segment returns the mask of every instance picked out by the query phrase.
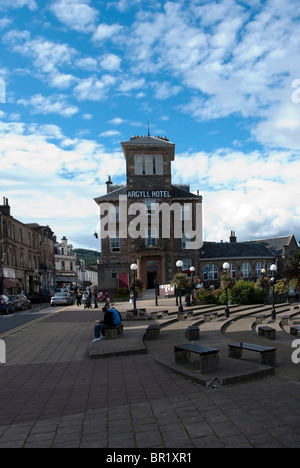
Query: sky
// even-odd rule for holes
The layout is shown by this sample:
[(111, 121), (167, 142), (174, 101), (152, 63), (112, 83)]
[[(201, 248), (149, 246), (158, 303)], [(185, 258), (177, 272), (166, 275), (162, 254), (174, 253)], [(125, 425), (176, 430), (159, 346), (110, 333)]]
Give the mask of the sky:
[(191, 191), (199, 191), (203, 198), (203, 228), (205, 241), (228, 241), (231, 230), (235, 231), (239, 242), (294, 234), (300, 242), (299, 173), (300, 169), (300, 0), (179, 0), (175, 1), (117, 0), (0, 0), (0, 194), (9, 200), (12, 216), (22, 222), (49, 225), (59, 240), (65, 235), (73, 246), (99, 250), (101, 242), (92, 235), (99, 229), (100, 210), (93, 199), (105, 194), (108, 174), (115, 184), (126, 183), (125, 162), (120, 143), (136, 135), (147, 135), (149, 126), (151, 135), (165, 136), (176, 145), (172, 171), (174, 184), (190, 184)]

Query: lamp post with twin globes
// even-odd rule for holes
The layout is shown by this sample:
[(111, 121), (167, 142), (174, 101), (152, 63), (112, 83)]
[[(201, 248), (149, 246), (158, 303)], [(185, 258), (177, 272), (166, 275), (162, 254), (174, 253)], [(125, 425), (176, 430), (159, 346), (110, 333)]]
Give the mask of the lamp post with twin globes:
[(133, 273), (133, 311), (134, 315), (137, 315), (136, 300), (136, 276), (138, 267), (137, 264), (133, 263), (130, 267), (130, 268)]

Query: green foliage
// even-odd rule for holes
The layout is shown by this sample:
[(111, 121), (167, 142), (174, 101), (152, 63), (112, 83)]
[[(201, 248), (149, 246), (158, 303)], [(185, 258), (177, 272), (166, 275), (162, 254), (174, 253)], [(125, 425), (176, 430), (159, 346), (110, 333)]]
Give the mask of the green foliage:
[(116, 299), (129, 299), (130, 295), (130, 291), (129, 288), (119, 288), (116, 293), (114, 297)]
[(292, 285), (295, 289), (296, 289), (300, 288), (300, 252), (299, 250), (295, 252), (287, 259), (287, 263), (286, 268), (284, 272), (284, 276), (287, 280), (288, 284)]
[(286, 280), (281, 280), (277, 281), (274, 287), (275, 294), (276, 293), (281, 295), (286, 294), (287, 294), (289, 290), (288, 284), (287, 284)]
[(246, 281), (242, 279), (238, 281), (233, 285), (232, 278), (225, 277), (223, 283), (220, 289), (210, 292), (202, 288), (199, 291), (197, 297), (199, 302), (205, 302), (209, 304), (218, 304), (222, 305), (226, 304), (226, 285), (228, 292), (228, 299), (232, 304), (245, 305), (260, 304), (264, 303), (264, 292), (263, 288), (257, 286), (255, 283)]
[(182, 290), (183, 290), (189, 286), (189, 280), (184, 273), (179, 273), (174, 276), (172, 283), (177, 289)]
[(264, 302), (264, 293), (263, 289), (258, 287), (252, 282), (241, 279), (235, 283), (234, 287), (229, 293), (229, 297), (230, 301), (234, 304), (245, 305), (259, 304)]
[(78, 248), (79, 249), (74, 249), (74, 251), (76, 254), (77, 260), (84, 260), (87, 266), (95, 265), (100, 258), (101, 257), (101, 253), (93, 250), (82, 249)]
[(208, 304), (218, 304), (219, 302), (217, 295), (216, 295), (212, 292), (207, 291), (205, 288), (200, 288), (198, 291), (197, 298), (199, 302), (204, 302)]

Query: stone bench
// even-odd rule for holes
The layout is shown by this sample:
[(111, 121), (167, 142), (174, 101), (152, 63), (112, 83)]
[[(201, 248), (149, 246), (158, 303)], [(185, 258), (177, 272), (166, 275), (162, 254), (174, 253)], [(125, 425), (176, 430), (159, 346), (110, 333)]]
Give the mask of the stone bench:
[(189, 341), (192, 341), (199, 340), (200, 336), (200, 333), (199, 326), (195, 325), (190, 325), (192, 326), (189, 326), (186, 332), (186, 336)]
[(174, 345), (175, 361), (177, 363), (193, 363), (191, 355), (196, 353), (199, 357), (199, 367), (200, 373), (208, 372), (213, 371), (218, 369), (219, 359), (219, 349), (210, 348), (188, 343), (190, 344)]
[(281, 323), (283, 326), (287, 326), (290, 325), (291, 321), (291, 317), (290, 315), (286, 315), (282, 317), (281, 319)]
[(109, 340), (112, 339), (117, 339), (118, 335), (123, 335), (124, 330), (123, 327), (123, 323), (122, 323), (116, 327), (109, 328), (105, 329), (105, 339)]
[(147, 327), (144, 339), (149, 340), (154, 340), (159, 338), (160, 332), (160, 325), (158, 324), (152, 324)]
[(294, 336), (298, 336), (298, 332), (300, 332), (300, 326), (299, 326), (293, 325), (295, 326), (291, 326), (290, 330), (290, 334)]
[(187, 319), (193, 319), (193, 310), (189, 310), (185, 312), (182, 312), (178, 313), (177, 318), (178, 321), (181, 321)]
[(260, 353), (261, 361), (261, 365), (267, 365), (272, 367), (276, 367), (276, 348), (273, 348), (254, 344), (246, 343), (240, 342), (242, 343), (233, 343), (228, 345), (228, 356), (237, 359), (242, 359), (242, 351), (245, 350), (256, 352)]
[(259, 314), (261, 315), (257, 315), (256, 318), (256, 325), (261, 324), (262, 324), (264, 320), (265, 320), (267, 316), (263, 314)]
[(144, 308), (138, 308), (135, 313), (133, 309), (129, 310), (126, 311), (126, 319), (131, 319), (137, 316), (145, 315), (146, 313), (146, 309)]
[(157, 310), (159, 311), (154, 311), (150, 312), (151, 319), (154, 320), (158, 320), (156, 319), (161, 318), (165, 315), (168, 315), (168, 310)]
[(261, 336), (263, 336), (268, 339), (272, 340), (276, 340), (276, 329), (273, 328), (268, 326), (262, 326), (258, 328), (258, 334)]
[(208, 312), (210, 313), (205, 313), (204, 316), (204, 322), (209, 322), (215, 320), (217, 320), (218, 316), (218, 312)]

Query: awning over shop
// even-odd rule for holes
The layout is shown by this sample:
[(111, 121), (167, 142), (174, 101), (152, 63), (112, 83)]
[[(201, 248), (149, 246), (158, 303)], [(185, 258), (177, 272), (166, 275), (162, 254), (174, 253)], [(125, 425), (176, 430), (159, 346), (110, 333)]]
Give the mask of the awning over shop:
[(16, 287), (22, 287), (22, 286), (21, 282), (17, 279), (11, 278), (4, 278), (4, 288), (9, 289)]
[(61, 283), (75, 283), (76, 281), (76, 277), (61, 276), (57, 276), (56, 278), (56, 282)]

